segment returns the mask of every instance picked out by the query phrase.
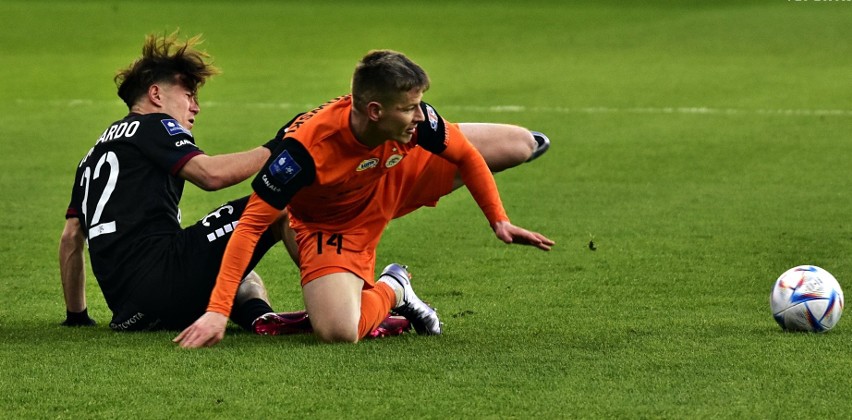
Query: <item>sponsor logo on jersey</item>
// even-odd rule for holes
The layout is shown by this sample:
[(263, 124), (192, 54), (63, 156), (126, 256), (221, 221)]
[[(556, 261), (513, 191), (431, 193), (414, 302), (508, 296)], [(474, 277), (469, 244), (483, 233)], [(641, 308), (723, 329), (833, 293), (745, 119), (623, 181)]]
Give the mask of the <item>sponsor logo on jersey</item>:
[(396, 165), (403, 159), (403, 155), (397, 154), (395, 154), (390, 156), (387, 160), (385, 164), (386, 168), (390, 168)]
[(173, 119), (164, 119), (160, 121), (166, 129), (170, 136), (181, 134), (186, 134), (192, 136), (191, 132), (183, 127), (177, 120)]
[(370, 158), (372, 159), (367, 159), (361, 162), (356, 169), (358, 172), (373, 168), (377, 166), (379, 162), (379, 158)]
[(278, 193), (276, 192), (281, 192), (281, 188), (277, 187), (269, 181), (269, 180), (266, 174), (262, 174), (261, 179), (265, 186), (272, 191)]
[(433, 131), (437, 131), (438, 127), (438, 116), (436, 112), (430, 105), (426, 104), (425, 106), (426, 108), (426, 112), (429, 122), (430, 126)]
[(291, 156), (287, 150), (285, 150), (277, 157), (269, 167), (270, 174), (277, 180), (284, 184), (288, 183), (291, 180), (301, 171), (301, 168), (295, 160)]
[(189, 144), (193, 144), (191, 140), (183, 139), (185, 140), (182, 140), (175, 142), (175, 146), (177, 147), (181, 147)]

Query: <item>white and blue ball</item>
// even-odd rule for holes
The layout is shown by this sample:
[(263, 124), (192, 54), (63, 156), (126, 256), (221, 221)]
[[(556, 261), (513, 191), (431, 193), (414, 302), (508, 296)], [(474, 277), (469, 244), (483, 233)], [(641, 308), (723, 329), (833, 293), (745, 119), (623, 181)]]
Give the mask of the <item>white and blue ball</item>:
[(840, 285), (833, 275), (820, 267), (808, 265), (803, 265), (792, 268), (781, 275), (776, 281), (770, 296), (770, 304), (773, 316), (776, 321), (784, 330), (795, 331), (825, 332), (833, 328), (839, 320), (842, 314), (844, 303), (844, 297)]

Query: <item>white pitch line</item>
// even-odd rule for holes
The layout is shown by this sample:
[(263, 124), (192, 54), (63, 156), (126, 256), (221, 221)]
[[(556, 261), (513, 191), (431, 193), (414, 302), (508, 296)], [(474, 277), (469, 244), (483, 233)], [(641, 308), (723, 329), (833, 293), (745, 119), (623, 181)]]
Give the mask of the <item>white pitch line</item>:
[[(669, 114), (692, 115), (743, 115), (792, 116), (810, 117), (817, 116), (840, 117), (852, 117), (852, 110), (844, 109), (783, 109), (716, 108), (700, 106), (690, 107), (608, 107), (604, 106), (592, 107), (561, 107), (510, 105), (478, 106), (472, 105), (444, 105), (439, 108), (445, 110), (502, 114), (531, 112), (536, 113), (565, 114), (647, 114), (662, 115)], [(299, 111), (310, 110), (317, 104), (298, 104), (286, 102), (250, 102), (244, 103), (236, 102), (202, 101), (201, 108), (210, 107), (235, 107), (261, 109), (285, 109)], [(16, 99), (16, 103), (21, 105), (30, 104), (45, 104), (52, 107), (80, 107), (110, 105), (124, 106), (120, 100), (102, 100), (80, 99), (54, 100)]]
[(522, 113), (526, 112), (545, 113), (574, 114), (673, 114), (700, 115), (766, 115), (789, 116), (852, 116), (852, 110), (834, 109), (756, 109), (734, 108), (686, 107), (633, 107), (627, 108), (605, 107), (580, 107), (576, 108), (558, 107), (495, 106), (494, 106), (441, 106), (441, 109), (445, 109), (478, 112), (503, 113)]

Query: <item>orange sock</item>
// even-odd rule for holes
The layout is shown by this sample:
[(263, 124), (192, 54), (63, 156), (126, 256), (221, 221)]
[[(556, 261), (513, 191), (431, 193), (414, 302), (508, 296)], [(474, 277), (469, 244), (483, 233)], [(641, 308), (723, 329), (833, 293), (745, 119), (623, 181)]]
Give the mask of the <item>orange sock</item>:
[(388, 285), (381, 282), (377, 282), (374, 288), (362, 291), (361, 300), (361, 316), (358, 328), (359, 337), (362, 338), (378, 327), (383, 320), (387, 317), (392, 305), (396, 299), (393, 289)]

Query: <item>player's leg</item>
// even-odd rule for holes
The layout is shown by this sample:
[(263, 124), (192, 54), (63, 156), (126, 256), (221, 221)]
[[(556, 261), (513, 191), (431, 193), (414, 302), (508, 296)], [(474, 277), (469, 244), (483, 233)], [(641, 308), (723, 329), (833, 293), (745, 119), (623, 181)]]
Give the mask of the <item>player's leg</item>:
[[(255, 331), (264, 335), (273, 335), (299, 333), (308, 333), (313, 332), (309, 317), (305, 311), (271, 314), (266, 314), (255, 322)], [(385, 314), (385, 317), (378, 326), (361, 338), (379, 338), (395, 336), (408, 332), (411, 328), (410, 322), (403, 317)], [(281, 238), (289, 255), (298, 268), (299, 264), (299, 252), (295, 232), (289, 225), (289, 218), (284, 211), (284, 217), (276, 221), (271, 228), (277, 231), (277, 237)]]
[(411, 284), (411, 275), (406, 266), (394, 263), (385, 267), (377, 283), (387, 285), (394, 290), (395, 300), (393, 310), (407, 319), (419, 335), (440, 335), (442, 331), (442, 325), (435, 310), (420, 299), (415, 293)]
[[(331, 343), (336, 342), (345, 342), (354, 343), (365, 337), (378, 337), (399, 334), (408, 329), (408, 324), (413, 325), (418, 334), (433, 335), (441, 334), (442, 325), (435, 311), (416, 296), (411, 286), (409, 273), (405, 267), (397, 264), (390, 264), (384, 271), (374, 287), (363, 289), (365, 282), (353, 273), (332, 273), (313, 280), (302, 286), (306, 306), (314, 331), (320, 340)], [(387, 313), (391, 308), (405, 318), (408, 322), (393, 318), (388, 319)]]
[[(267, 290), (260, 276), (251, 270), (241, 282), (236, 295), (231, 317), (235, 322), (259, 335), (278, 335), (305, 334), (313, 332), (306, 311), (281, 312), (277, 313), (272, 310)], [(286, 211), (283, 216), (275, 221), (259, 241), (250, 267), (254, 267), (261, 257), (274, 245), (284, 241), (284, 230), (281, 226), (287, 226)], [(236, 215), (238, 218), (245, 206), (244, 205), (237, 207)], [(241, 203), (247, 199), (240, 199)]]
[(294, 230), (289, 225), (289, 215), (287, 211), (284, 211), (282, 217), (277, 220), (269, 229), (276, 231), (276, 235), (284, 244), (289, 256), (298, 268), (299, 264), (299, 253), (298, 246), (296, 242), (296, 235)]
[[(361, 338), (392, 335), (407, 330), (410, 325), (387, 319), (391, 308), (400, 308), (402, 303), (410, 301), (403, 298), (403, 292), (411, 289), (410, 285), (394, 287), (397, 282), (389, 282), (383, 277), (375, 282), (375, 251), (389, 218), (387, 211), (378, 204), (363, 213), (345, 229), (335, 229), (336, 233), (325, 231), (318, 226), (294, 218), (291, 223), (295, 232), (305, 305), (314, 330), (320, 340), (327, 342), (358, 342)], [(389, 185), (397, 186), (392, 180), (387, 180), (377, 188), (376, 196), (390, 197), (389, 201), (393, 201), (393, 193), (383, 188)], [(412, 325), (420, 321), (404, 313)], [(412, 291), (405, 296), (416, 297)], [(376, 331), (380, 326), (384, 331)]]
[(387, 316), (396, 299), (393, 290), (386, 285), (376, 285), (374, 279), (375, 261), (375, 249), (387, 222), (381, 214), (375, 213), (361, 215), (357, 225), (333, 233), (296, 219), (292, 220), (300, 265), (301, 281), (305, 306), (315, 334), (321, 341), (355, 343), (375, 330)]
[(550, 140), (544, 134), (536, 131), (531, 131), (519, 126), (505, 124), (485, 123), (459, 123), (459, 127), (462, 132), (481, 153), (493, 172), (499, 172), (529, 161), (536, 159), (550, 148)]
[(530, 130), (518, 126), (503, 124), (479, 123), (459, 123), (458, 126), (467, 139), (474, 145), (486, 161), (492, 172), (498, 172), (518, 165), (528, 160), (535, 151), (537, 144)]
[[(550, 141), (544, 134), (530, 131), (522, 127), (504, 124), (480, 123), (461, 123), (457, 126), (476, 149), (480, 152), (492, 172), (496, 173), (536, 159), (549, 149)], [(463, 185), (459, 174), (457, 175), (452, 189), (456, 189)]]
[(266, 288), (261, 278), (255, 271), (251, 271), (241, 282), (236, 295), (231, 317), (236, 322), (245, 324), (246, 328), (251, 321), (251, 330), (255, 333), (261, 335), (278, 335), (305, 334), (313, 332), (306, 311), (285, 312), (279, 313), (273, 312)]
[[(173, 319), (171, 327), (179, 329), (189, 325), (204, 313), (217, 276), (226, 245), (247, 203), (247, 197), (224, 204), (211, 212), (195, 224), (182, 231), (179, 245), (174, 253), (179, 264), (169, 277), (173, 294), (168, 300), (169, 317)], [(273, 232), (267, 232), (259, 240), (244, 280), (241, 284), (230, 318), (245, 329), (251, 330), (253, 321), (262, 315), (273, 311), (269, 304), (265, 287), (259, 276), (251, 271), (261, 258), (277, 241)]]
[(314, 332), (321, 341), (328, 342), (345, 342), (354, 343), (359, 340), (358, 326), (361, 320), (361, 294), (364, 281), (353, 274), (348, 272), (340, 272), (325, 275), (312, 280), (303, 286), (303, 293), (305, 304)]
[[(253, 321), (252, 328), (255, 333), (262, 335), (282, 335), (312, 333), (313, 329), (306, 311), (294, 311), (277, 313), (273, 312), (265, 313)], [(289, 255), (298, 267), (298, 249), (295, 239), (295, 233), (289, 226), (289, 219), (285, 210), (282, 216), (272, 224), (268, 230), (274, 234), (275, 239), (284, 243)], [(242, 289), (247, 286), (244, 279), (239, 288), (235, 304), (239, 301)], [(252, 291), (247, 291), (246, 297)], [(254, 293), (260, 293), (259, 289)], [(264, 286), (263, 292), (267, 291)]]
[(244, 304), (251, 299), (259, 299), (269, 304), (269, 300), (267, 290), (261, 278), (255, 271), (251, 271), (241, 282), (238, 288), (234, 304), (236, 307)]

